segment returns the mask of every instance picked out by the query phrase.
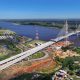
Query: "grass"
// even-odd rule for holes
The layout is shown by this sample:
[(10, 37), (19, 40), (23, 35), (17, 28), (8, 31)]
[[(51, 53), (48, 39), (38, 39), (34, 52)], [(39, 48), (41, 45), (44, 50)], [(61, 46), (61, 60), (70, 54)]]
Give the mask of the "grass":
[(42, 52), (38, 52), (30, 56), (31, 59), (35, 59), (40, 58), (46, 55)]
[(0, 57), (0, 61), (1, 61), (10, 57), (9, 55), (1, 55)]
[(0, 73), (0, 79), (4, 77), (5, 75)]
[(78, 77), (76, 75), (72, 75), (74, 76), (70, 76), (74, 79), (72, 80), (80, 80), (80, 78), (76, 78)]

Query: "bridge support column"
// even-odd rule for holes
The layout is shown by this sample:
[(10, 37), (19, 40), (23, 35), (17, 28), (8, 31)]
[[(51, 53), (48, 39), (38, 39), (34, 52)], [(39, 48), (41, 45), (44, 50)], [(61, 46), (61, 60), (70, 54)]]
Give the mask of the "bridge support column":
[[(67, 19), (65, 25), (66, 30), (66, 34), (65, 35), (69, 34), (68, 33), (68, 26)], [(68, 37), (66, 37), (66, 47), (68, 44)]]

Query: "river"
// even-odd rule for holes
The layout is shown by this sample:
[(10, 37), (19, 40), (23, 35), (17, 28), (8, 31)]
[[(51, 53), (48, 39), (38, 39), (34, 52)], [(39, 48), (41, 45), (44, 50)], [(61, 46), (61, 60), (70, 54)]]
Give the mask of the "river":
[[(51, 39), (56, 38), (58, 34), (60, 31), (60, 29), (56, 28), (52, 28), (39, 26), (29, 25), (17, 25), (13, 23), (9, 22), (0, 22), (0, 27), (7, 29), (9, 29), (13, 31), (14, 31), (19, 35), (30, 37), (30, 38), (35, 39), (36, 35), (36, 30), (39, 34), (39, 39), (42, 40), (49, 41)], [(80, 37), (76, 38), (78, 37), (75, 35), (72, 36), (68, 39), (73, 42), (75, 42), (75, 46), (80, 46), (80, 39), (77, 39)]]

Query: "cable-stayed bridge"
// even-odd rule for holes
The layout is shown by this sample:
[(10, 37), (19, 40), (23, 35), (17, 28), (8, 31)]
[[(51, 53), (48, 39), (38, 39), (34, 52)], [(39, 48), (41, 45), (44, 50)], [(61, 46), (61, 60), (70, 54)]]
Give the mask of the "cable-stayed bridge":
[[(21, 53), (17, 55), (11, 57), (2, 61), (0, 61), (0, 70), (5, 70), (3, 69), (7, 68), (12, 65), (20, 61), (33, 54), (51, 45), (56, 43), (57, 42), (62, 40), (65, 39), (67, 40), (67, 38), (73, 35), (80, 33), (79, 29), (75, 31), (68, 33), (67, 29), (69, 28), (66, 28), (66, 29), (66, 32), (67, 30), (66, 35), (60, 36), (54, 39), (52, 39), (52, 40), (38, 46), (34, 48), (27, 51)], [(67, 23), (66, 21), (66, 26), (67, 27)]]

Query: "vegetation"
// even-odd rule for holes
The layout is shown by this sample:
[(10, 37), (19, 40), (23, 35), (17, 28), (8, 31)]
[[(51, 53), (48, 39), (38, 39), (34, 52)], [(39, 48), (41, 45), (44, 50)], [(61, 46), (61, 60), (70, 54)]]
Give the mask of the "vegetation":
[(62, 68), (64, 69), (68, 68), (67, 69), (71, 70), (75, 70), (80, 69), (80, 65), (73, 63), (76, 61), (80, 61), (80, 57), (73, 56), (75, 57), (67, 57), (64, 59), (57, 57), (55, 59), (62, 64)]
[(21, 52), (21, 50), (17, 48), (15, 44), (11, 43), (8, 45), (7, 44), (8, 49), (9, 49), (15, 52), (15, 54), (17, 54)]
[(0, 61), (1, 61), (10, 57), (9, 55), (3, 55), (5, 56), (0, 56)]
[(80, 54), (80, 47), (76, 48), (73, 50), (79, 54)]
[[(64, 26), (65, 20), (61, 21), (11, 21), (17, 24), (24, 25), (37, 25), (47, 27), (53, 27), (62, 28)], [(77, 28), (76, 26), (75, 28), (76, 24), (73, 20), (72, 22), (68, 21), (69, 25), (69, 27), (70, 29), (75, 31)]]
[(31, 59), (35, 59), (43, 57), (45, 54), (42, 52), (38, 52), (30, 56)]
[(55, 27), (62, 28), (63, 26), (63, 24), (58, 23), (54, 24), (51, 22), (29, 22), (23, 21), (25, 22), (21, 21), (23, 22), (14, 22), (21, 25), (36, 25), (48, 27)]
[(16, 47), (16, 43), (11, 40), (8, 39), (6, 40), (1, 41), (2, 43), (6, 45), (8, 49), (14, 51), (12, 52), (16, 52), (14, 53), (17, 54), (21, 52), (21, 50)]
[[(6, 50), (5, 54), (1, 53), (0, 56), (0, 61), (10, 57), (11, 56), (15, 55), (21, 52), (21, 50), (20, 49), (16, 47), (16, 43), (8, 39), (4, 40), (1, 41), (0, 39), (0, 45), (3, 46), (2, 50), (4, 48)], [(4, 45), (5, 45), (5, 46), (4, 47)]]
[(73, 76), (73, 80), (80, 80), (80, 78), (76, 78), (76, 76)]
[(3, 36), (6, 31), (6, 34), (4, 35), (11, 35), (9, 36), (14, 35), (16, 34), (16, 33), (12, 31), (3, 29), (0, 29), (0, 36)]
[(27, 73), (23, 74), (15, 78), (9, 80), (52, 80), (51, 77), (52, 76), (48, 74), (44, 74), (32, 73), (30, 74)]
[(74, 48), (73, 44), (71, 44), (68, 46), (60, 48), (65, 52), (68, 50), (74, 50)]
[(71, 48), (68, 46), (66, 47), (62, 47), (62, 49), (64, 52), (68, 50), (69, 49)]

